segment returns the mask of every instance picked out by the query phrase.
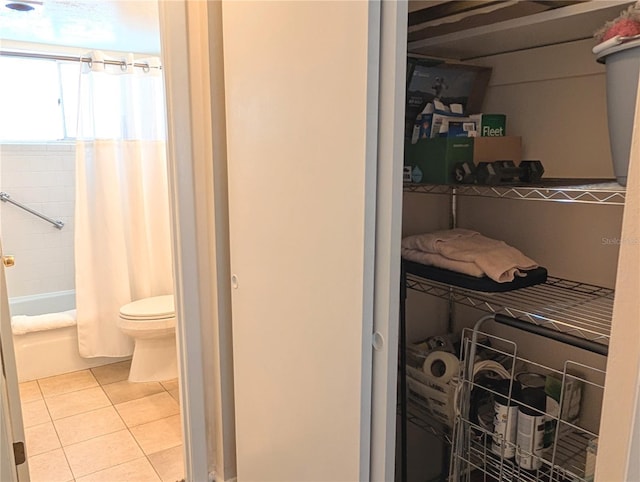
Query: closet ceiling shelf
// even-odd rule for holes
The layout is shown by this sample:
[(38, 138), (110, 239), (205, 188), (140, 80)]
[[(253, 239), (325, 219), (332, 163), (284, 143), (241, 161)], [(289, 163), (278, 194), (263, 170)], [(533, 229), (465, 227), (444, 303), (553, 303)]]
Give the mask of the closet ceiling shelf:
[(522, 200), (611, 205), (624, 205), (626, 191), (624, 187), (611, 180), (587, 179), (546, 179), (542, 185), (498, 186), (474, 185), (439, 185), (404, 183), (404, 191), (427, 194), (451, 194), (455, 192), (456, 195), (495, 198), (518, 199)]
[(613, 307), (614, 290), (606, 288), (549, 276), (545, 283), (502, 293), (488, 293), (460, 288), (426, 279), (407, 272), (407, 288), (478, 309), (490, 314), (500, 313), (517, 319), (576, 337), (595, 342), (606, 346), (609, 342)]
[[(617, 17), (627, 6), (634, 3), (630, 0), (593, 0), (574, 2), (484, 2), (488, 4), (502, 4), (502, 8), (489, 12), (483, 9), (470, 9), (466, 12), (460, 13), (451, 12), (448, 18), (439, 19), (430, 14), (434, 8), (416, 9), (412, 13), (412, 23), (409, 28), (408, 51), (432, 57), (466, 60), (586, 39), (591, 39), (594, 32), (607, 21)], [(455, 5), (473, 2), (444, 2)], [(533, 8), (537, 3), (540, 9)]]

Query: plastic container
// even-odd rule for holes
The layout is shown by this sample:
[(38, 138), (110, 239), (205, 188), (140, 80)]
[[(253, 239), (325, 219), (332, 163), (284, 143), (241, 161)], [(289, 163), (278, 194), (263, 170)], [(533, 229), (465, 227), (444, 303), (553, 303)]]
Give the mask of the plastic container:
[(637, 93), (638, 81), (640, 70), (640, 40), (635, 40), (620, 43), (600, 51), (597, 55), (597, 60), (606, 65), (606, 89), (610, 145), (615, 175), (619, 184), (626, 186)]

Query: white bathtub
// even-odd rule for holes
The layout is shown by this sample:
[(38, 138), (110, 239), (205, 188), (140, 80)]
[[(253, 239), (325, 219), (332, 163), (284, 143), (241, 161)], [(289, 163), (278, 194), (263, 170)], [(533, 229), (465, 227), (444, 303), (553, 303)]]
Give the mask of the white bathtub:
[[(13, 336), (18, 376), (20, 382), (81, 370), (124, 360), (126, 358), (81, 358), (78, 352), (77, 326), (67, 326), (67, 327), (51, 329), (23, 334)], [(75, 308), (75, 292), (71, 290), (21, 297), (14, 297), (9, 300), (11, 315), (38, 315), (65, 311)]]

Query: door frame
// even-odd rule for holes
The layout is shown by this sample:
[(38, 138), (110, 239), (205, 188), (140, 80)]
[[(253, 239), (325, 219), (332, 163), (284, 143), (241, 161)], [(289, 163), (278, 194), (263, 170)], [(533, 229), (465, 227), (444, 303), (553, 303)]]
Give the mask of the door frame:
[(167, 157), (171, 206), (172, 236), (177, 322), (177, 335), (186, 481), (235, 480), (235, 425), (232, 356), (226, 164), (226, 145), (222, 48), (222, 2), (196, 2), (185, 0), (162, 1), (158, 2), (168, 121), (168, 148)]
[(400, 0), (396, 2), (382, 1), (380, 15), (380, 37), (377, 159), (375, 257), (374, 288), (372, 383), (370, 481), (391, 480), (395, 479), (397, 377), (400, 295), (400, 244), (402, 232), (402, 173), (404, 142), (404, 116), (406, 81), (406, 61), (408, 1)]

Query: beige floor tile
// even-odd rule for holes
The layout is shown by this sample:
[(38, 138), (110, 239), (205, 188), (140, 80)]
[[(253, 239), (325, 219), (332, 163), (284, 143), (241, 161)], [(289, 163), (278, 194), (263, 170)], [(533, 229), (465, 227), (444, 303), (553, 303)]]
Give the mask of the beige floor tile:
[(117, 412), (112, 406), (103, 408), (60, 419), (53, 421), (62, 446), (66, 446), (125, 429), (127, 429)]
[(183, 449), (182, 445), (175, 447), (152, 454), (148, 456), (151, 463), (159, 475), (163, 482), (174, 482), (183, 479), (185, 473), (184, 468)]
[(45, 423), (51, 421), (51, 418), (44, 400), (37, 400), (32, 402), (23, 403), (22, 406), (23, 423), (25, 428)]
[(142, 457), (143, 454), (138, 445), (128, 430), (123, 430), (115, 433), (105, 435), (65, 447), (63, 449), (66, 455), (73, 474), (75, 478), (90, 474), (105, 469)]
[(179, 404), (180, 402), (179, 394), (179, 390), (175, 389), (168, 392)]
[(87, 476), (76, 479), (76, 482), (158, 482), (160, 479), (147, 459), (144, 457), (138, 459), (87, 475)]
[(52, 422), (48, 422), (46, 423), (25, 428), (25, 433), (27, 452), (28, 456), (33, 456), (54, 450), (61, 447), (61, 445), (57, 434)]
[(98, 409), (111, 405), (108, 398), (100, 387), (96, 387), (77, 391), (45, 399), (52, 419), (55, 420)]
[(163, 392), (139, 399), (130, 401), (115, 405), (115, 407), (127, 426), (132, 427), (178, 414), (180, 411), (179, 404), (167, 392)]
[(30, 401), (40, 400), (43, 398), (37, 380), (25, 382), (19, 384), (19, 387), (21, 403), (32, 402)]
[(45, 378), (39, 379), (38, 382), (42, 393), (45, 398), (56, 396), (66, 393), (72, 392), (98, 386), (98, 383), (92, 374), (90, 370), (83, 370)]
[(126, 361), (110, 364), (92, 368), (91, 370), (98, 382), (102, 385), (113, 383), (120, 381), (127, 380), (129, 373), (131, 363), (131, 359)]
[(182, 444), (181, 420), (179, 414), (169, 417), (133, 427), (130, 430), (133, 435), (145, 454), (147, 455), (162, 451)]
[(30, 457), (28, 461), (31, 482), (64, 482), (72, 480), (73, 476), (70, 469), (62, 449), (57, 449), (46, 453)]
[(131, 382), (124, 380), (125, 381), (116, 382), (111, 384), (103, 385), (103, 389), (113, 404), (117, 404), (132, 400), (138, 399), (164, 391), (163, 386), (157, 382)]
[(173, 390), (177, 390), (179, 388), (177, 379), (172, 379), (174, 380), (165, 381), (161, 382), (161, 383), (165, 389), (166, 390), (170, 392)]

